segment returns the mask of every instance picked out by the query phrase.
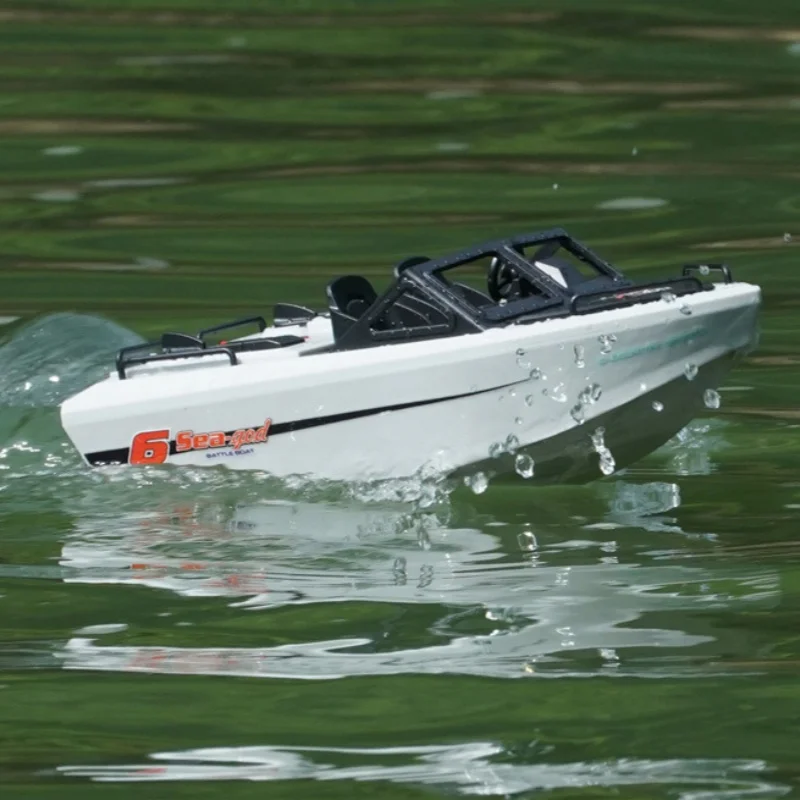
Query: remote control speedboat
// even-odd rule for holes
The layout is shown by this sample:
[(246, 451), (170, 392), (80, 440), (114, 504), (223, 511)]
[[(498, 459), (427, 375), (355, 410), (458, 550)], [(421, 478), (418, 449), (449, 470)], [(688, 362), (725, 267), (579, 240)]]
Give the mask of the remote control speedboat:
[[(60, 409), (64, 430), (89, 465), (217, 465), (334, 480), (365, 480), (414, 476), (426, 470), (449, 474), (512, 472), (548, 480), (588, 480), (633, 462), (663, 445), (700, 411), (737, 356), (753, 347), (761, 292), (758, 286), (734, 281), (726, 265), (687, 265), (679, 278), (634, 282), (561, 229), (497, 240), (442, 258), (413, 257), (397, 265), (390, 287), (380, 295), (363, 276), (345, 275), (327, 285), (328, 308), (322, 312), (291, 304), (276, 304), (272, 326), (259, 316), (216, 326), (196, 334), (165, 333), (160, 341), (121, 350), (111, 375), (67, 400)], [(258, 326), (258, 332), (220, 340), (247, 325)], [(702, 280), (714, 271), (721, 281)]]

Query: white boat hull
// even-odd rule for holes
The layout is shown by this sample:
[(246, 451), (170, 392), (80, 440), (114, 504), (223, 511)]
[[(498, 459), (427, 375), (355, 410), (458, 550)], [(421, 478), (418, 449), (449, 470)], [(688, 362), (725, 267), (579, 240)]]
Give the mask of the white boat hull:
[[(298, 347), (241, 354), (239, 365), (232, 367), (224, 357), (133, 366), (126, 381), (114, 374), (63, 403), (61, 421), (72, 442), (88, 462), (129, 462), (135, 437), (144, 433), (137, 452), (146, 460), (157, 459), (170, 441), (166, 464), (258, 470), (274, 475), (350, 481), (409, 477), (429, 468), (450, 473), (476, 468), (502, 472), (514, 470), (514, 458), (497, 450), (512, 435), (511, 449), (536, 459), (536, 477), (582, 476), (584, 464), (592, 476), (600, 476), (590, 434), (601, 424), (618, 468), (660, 446), (702, 409), (703, 390), (718, 385), (737, 354), (754, 346), (761, 290), (747, 283), (726, 283), (706, 292), (589, 314), (492, 329), (476, 334), (297, 357), (301, 349), (330, 343), (329, 321), (318, 317), (305, 328), (281, 328), (280, 333), (307, 333), (310, 341)], [(179, 442), (191, 442), (193, 434), (226, 434), (226, 445), (176, 452)], [(200, 445), (221, 443), (213, 437), (194, 441)]]

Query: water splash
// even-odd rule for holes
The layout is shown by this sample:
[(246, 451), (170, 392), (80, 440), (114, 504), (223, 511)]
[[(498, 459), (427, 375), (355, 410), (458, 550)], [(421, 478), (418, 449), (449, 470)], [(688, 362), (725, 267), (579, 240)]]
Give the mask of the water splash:
[(708, 475), (715, 471), (716, 467), (712, 457), (714, 451), (728, 447), (728, 442), (719, 432), (715, 432), (715, 428), (725, 427), (719, 420), (695, 420), (680, 431), (666, 444), (664, 449), (665, 453), (673, 453), (670, 465), (670, 469), (676, 474), (684, 476), (693, 475)]
[(0, 348), (0, 405), (20, 407), (51, 407), (59, 405), (63, 400), (104, 377), (113, 367), (115, 353), (122, 347), (143, 342), (142, 338), (130, 330), (99, 317), (66, 313), (60, 313), (37, 319), (17, 330), (12, 339)]

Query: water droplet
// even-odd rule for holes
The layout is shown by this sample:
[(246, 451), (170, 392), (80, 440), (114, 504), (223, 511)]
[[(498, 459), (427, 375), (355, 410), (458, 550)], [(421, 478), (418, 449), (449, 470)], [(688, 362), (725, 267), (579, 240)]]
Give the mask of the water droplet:
[(582, 404), (579, 403), (572, 408), (570, 412), (572, 417), (576, 423), (581, 424), (585, 421), (585, 416)]
[(598, 337), (598, 340), (601, 346), (601, 353), (607, 354), (611, 352), (613, 343), (616, 342), (617, 338), (614, 334), (605, 335), (605, 334)]
[(643, 382), (640, 384), (639, 390), (640, 388), (640, 392), (646, 392), (648, 388), (647, 384)]
[(507, 305), (508, 300), (505, 298), (501, 298), (498, 303), (498, 305), (502, 307), (503, 306)]
[(534, 397), (531, 393), (525, 397), (524, 401), (527, 407), (528, 406), (532, 406), (534, 402)]
[(515, 459), (515, 470), (517, 474), (526, 479), (531, 478), (534, 474), (534, 462), (532, 458), (525, 454), (518, 454)]
[(712, 389), (707, 389), (704, 393), (704, 403), (707, 408), (714, 409), (718, 409), (720, 406), (720, 396), (718, 392)]
[(791, 243), (793, 238), (791, 234), (787, 232), (783, 235), (783, 239), (786, 244)]
[(498, 442), (494, 442), (489, 448), (488, 452), (490, 458), (496, 458), (500, 456), (504, 451), (503, 445)]
[(565, 387), (563, 383), (560, 383), (555, 386), (550, 394), (550, 397), (557, 402), (563, 403), (567, 401), (567, 396), (565, 391)]
[(516, 355), (520, 357), (525, 355), (525, 350), (522, 348), (518, 348), (516, 351)]
[(554, 183), (552, 187), (554, 191), (555, 190), (558, 190), (559, 186), (559, 184), (558, 183)]
[(599, 384), (595, 383), (590, 387), (591, 393), (591, 398), (592, 402), (598, 402), (602, 395), (602, 388)]
[(662, 403), (658, 401), (653, 401), (652, 406), (652, 407), (656, 412), (660, 412), (663, 411), (664, 407), (663, 403)]
[(615, 470), (616, 466), (615, 461), (611, 452), (606, 446), (604, 442), (604, 428), (598, 427), (591, 435), (591, 439), (596, 452), (600, 455), (599, 464), (599, 468), (604, 475), (611, 475)]
[(635, 156), (639, 155), (638, 154), (638, 148), (636, 147), (634, 147), (632, 151), (632, 155)]
[(671, 292), (665, 292), (660, 295), (662, 300), (667, 303), (671, 303), (675, 302), (677, 298), (675, 294)]
[(526, 357), (525, 350), (521, 348), (516, 350), (517, 360), (517, 364), (520, 368), (525, 369), (529, 369), (531, 365), (528, 357)]
[(487, 490), (489, 483), (487, 476), (482, 472), (478, 472), (472, 476), (465, 476), (464, 481), (465, 485), (469, 487), (475, 494), (482, 494)]
[(25, 391), (29, 391), (32, 387), (32, 383), (30, 381), (26, 381), (23, 387)]
[(699, 269), (699, 273), (704, 276), (708, 276), (710, 273), (710, 269), (708, 265), (700, 265)]
[(512, 454), (519, 448), (520, 444), (518, 437), (513, 434), (509, 434), (505, 442), (505, 448), (508, 452)]
[(685, 377), (689, 380), (693, 380), (697, 376), (698, 372), (698, 366), (692, 363), (687, 363), (684, 368), (684, 373)]
[(583, 345), (574, 345), (574, 355), (575, 363), (579, 368), (583, 368), (585, 366), (584, 353), (585, 351)]
[[(537, 541), (533, 533), (529, 531), (523, 531), (518, 536), (518, 543), (521, 550), (530, 552), (536, 550), (538, 545)], [(528, 475), (523, 477), (529, 477)]]
[(692, 315), (692, 310), (688, 305), (684, 303), (680, 308), (680, 313), (686, 316), (688, 316)]
[(55, 375), (48, 377), (48, 380), (52, 383), (58, 383), (60, 380), (59, 376)]
[(520, 417), (516, 417), (515, 420), (515, 424), (518, 425), (522, 425), (523, 423), (523, 419)]
[(591, 387), (586, 387), (579, 393), (578, 398), (578, 405), (582, 406), (591, 403)]
[(599, 468), (604, 475), (611, 475), (615, 470), (616, 465), (613, 456), (607, 448), (600, 454)]
[(543, 376), (541, 369), (537, 368), (533, 368), (528, 375), (531, 380), (540, 380)]
[(614, 663), (618, 663), (620, 659), (615, 650), (608, 648), (601, 648), (599, 651), (600, 655), (605, 661)]

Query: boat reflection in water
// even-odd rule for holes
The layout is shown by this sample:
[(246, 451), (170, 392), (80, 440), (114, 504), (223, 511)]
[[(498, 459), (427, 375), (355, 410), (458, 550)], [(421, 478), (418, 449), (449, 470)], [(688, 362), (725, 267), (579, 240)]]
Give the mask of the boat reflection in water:
[[(717, 654), (726, 647), (727, 632), (703, 622), (704, 612), (724, 607), (763, 608), (777, 602), (779, 583), (775, 572), (684, 557), (692, 535), (678, 525), (679, 486), (669, 482), (635, 484), (618, 481), (608, 487), (606, 512), (597, 523), (554, 512), (534, 526), (518, 520), (538, 517), (528, 504), (524, 516), (511, 509), (485, 518), (456, 507), (411, 514), (396, 506), (275, 501), (237, 506), (207, 500), (148, 514), (123, 513), (113, 522), (84, 515), (61, 553), (65, 581), (133, 584), (199, 600), (219, 597), (230, 611), (256, 615), (301, 604), (343, 604), (326, 617), (338, 635), (318, 636), (303, 624), (293, 643), (258, 647), (214, 647), (213, 629), (181, 628), (177, 647), (174, 622), (163, 620), (171, 646), (103, 645), (103, 630), (77, 632), (58, 653), (64, 669), (285, 679), (325, 680), (353, 676), (446, 674), (526, 679), (592, 676), (703, 679), (723, 671)], [(321, 780), (427, 785), (464, 795), (503, 796), (539, 789), (665, 785), (717, 796), (775, 797), (786, 792), (764, 762), (752, 759), (682, 758), (566, 761), (547, 744), (490, 741), (440, 742), (426, 740), (394, 747), (301, 746), (281, 743), (271, 731), (260, 746), (236, 747), (225, 741), (200, 749), (159, 750), (128, 764), (70, 764), (58, 768), (61, 775), (104, 782)], [(681, 549), (655, 552), (651, 539), (678, 536)], [(389, 606), (389, 614), (347, 616), (364, 604)], [(326, 629), (317, 614), (306, 617), (316, 633)]]
[[(327, 781), (369, 781), (445, 787), (463, 794), (506, 796), (526, 791), (566, 788), (640, 786), (682, 786), (693, 789), (681, 797), (777, 797), (789, 792), (789, 787), (775, 782), (767, 763), (756, 759), (674, 759), (652, 760), (636, 758), (604, 762), (542, 763), (510, 763), (506, 749), (495, 741), (470, 743), (378, 748), (252, 747), (225, 747), (154, 753), (152, 762), (119, 766), (66, 766), (58, 770), (61, 774), (104, 781), (215, 781), (223, 780), (278, 781), (308, 779)], [(549, 747), (528, 747), (528, 758), (545, 760)], [(358, 756), (362, 763), (353, 765)]]
[[(166, 514), (126, 514), (112, 524), (84, 519), (62, 550), (65, 582), (134, 584), (166, 590), (188, 597), (221, 597), (244, 614), (301, 604), (376, 603), (425, 607), (426, 645), (410, 648), (391, 622), (358, 622), (353, 635), (261, 647), (106, 646), (84, 635), (69, 639), (61, 654), (64, 668), (322, 679), (364, 675), (446, 673), (512, 678), (540, 675), (640, 674), (648, 648), (673, 648), (674, 657), (646, 667), (649, 674), (682, 674), (698, 669), (697, 663), (713, 657), (707, 650), (722, 635), (688, 612), (775, 601), (778, 585), (775, 573), (648, 555), (646, 549), (624, 553), (602, 528), (681, 532), (676, 520), (662, 515), (680, 503), (679, 487), (668, 483), (639, 486), (617, 482), (604, 522), (576, 526), (565, 536), (564, 520), (538, 525), (495, 519), (462, 528), (431, 513), (409, 514), (399, 508), (284, 501), (262, 502), (234, 508), (211, 504), (173, 509)], [(620, 658), (627, 648), (635, 649), (636, 657)], [(692, 659), (679, 653), (689, 647)]]

